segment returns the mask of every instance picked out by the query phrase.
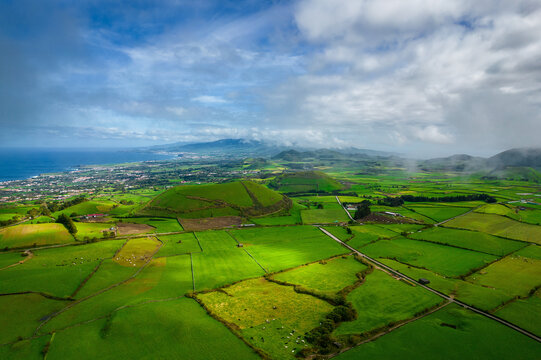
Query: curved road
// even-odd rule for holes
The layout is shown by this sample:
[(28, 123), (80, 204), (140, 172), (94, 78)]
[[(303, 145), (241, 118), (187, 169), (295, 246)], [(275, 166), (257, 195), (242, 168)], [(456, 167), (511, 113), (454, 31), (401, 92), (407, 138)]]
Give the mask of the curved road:
[(446, 295), (423, 284), (378, 261), (360, 252), (342, 241), (323, 228), (319, 227), (322, 232), (348, 249), (354, 252), (363, 258), (374, 264), (378, 267), (382, 268), (397, 276), (398, 277), (403, 278), (441, 297), (462, 307), (494, 320), (539, 342), (541, 342), (541, 338), (540, 337), (509, 322), (489, 313), (476, 308), (462, 302)]

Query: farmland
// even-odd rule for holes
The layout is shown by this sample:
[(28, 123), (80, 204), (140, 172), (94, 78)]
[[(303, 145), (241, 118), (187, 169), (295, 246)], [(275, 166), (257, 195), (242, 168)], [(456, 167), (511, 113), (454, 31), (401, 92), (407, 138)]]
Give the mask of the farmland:
[[(517, 193), (530, 193), (523, 183), (489, 183), (475, 179), (463, 182), (442, 174), (406, 174), (383, 169), (380, 175), (365, 175), (352, 168), (330, 164), (323, 169), (281, 172), (289, 162), (278, 160), (244, 178), (246, 169), (214, 170), (224, 176), (212, 181), (181, 181), (171, 178), (163, 185), (122, 191), (117, 188), (101, 188), (72, 202), (46, 199), (44, 204), (22, 204), (0, 207), (0, 213), (10, 223), (0, 229), (0, 304), (4, 315), (0, 321), (0, 357), (8, 359), (29, 358), (61, 359), (110, 357), (129, 358), (258, 359), (288, 359), (336, 356), (340, 358), (438, 358), (443, 351), (449, 358), (472, 359), (500, 356), (529, 359), (540, 349), (537, 341), (487, 317), (469, 311), (355, 253), (320, 230), (320, 226), (351, 247), (409, 277), (428, 281), (429, 288), (506, 320), (532, 334), (540, 335), (541, 248), (537, 244), (541, 227), (536, 224), (539, 207), (514, 203), (522, 200)], [(338, 200), (350, 204), (369, 203), (371, 215), (352, 222)], [(498, 194), (497, 202), (453, 201), (452, 196), (473, 194)], [(67, 226), (55, 222), (61, 213), (70, 218), (78, 231), (71, 235)], [(422, 201), (398, 202), (389, 199), (403, 195), (422, 196)], [(491, 338), (508, 341), (507, 349)], [(207, 165), (198, 170), (210, 175)], [(436, 199), (447, 195), (447, 202)]]

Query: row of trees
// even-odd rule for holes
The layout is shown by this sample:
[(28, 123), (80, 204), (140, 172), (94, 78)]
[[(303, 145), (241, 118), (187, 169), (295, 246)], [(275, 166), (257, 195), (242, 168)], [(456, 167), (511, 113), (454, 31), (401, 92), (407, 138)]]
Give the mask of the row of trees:
[(74, 222), (73, 221), (70, 217), (62, 213), (63, 214), (60, 214), (56, 220), (56, 223), (59, 223), (63, 225), (67, 229), (70, 234), (74, 235), (77, 233), (77, 229)]
[(402, 205), (406, 202), (452, 202), (475, 201), (483, 201), (489, 203), (494, 203), (498, 201), (495, 198), (489, 195), (485, 194), (472, 194), (468, 195), (461, 195), (447, 196), (435, 197), (423, 196), (407, 195), (403, 195), (399, 197), (388, 197), (378, 200), (376, 204), (386, 206), (397, 207)]

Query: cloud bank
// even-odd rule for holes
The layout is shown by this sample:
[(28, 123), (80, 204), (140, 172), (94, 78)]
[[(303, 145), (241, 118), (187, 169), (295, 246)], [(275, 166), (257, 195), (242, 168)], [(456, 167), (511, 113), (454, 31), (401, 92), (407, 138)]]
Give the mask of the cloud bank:
[(0, 8), (0, 140), (5, 146), (54, 145), (76, 146), (83, 140), (89, 145), (132, 146), (179, 141), (205, 141), (228, 137), (241, 137), (312, 146), (353, 146), (418, 154), (444, 154), (468, 152), (484, 155), (511, 147), (538, 145), (541, 129), (541, 4), (537, 1), (445, 1), (305, 0), (296, 2), (199, 2), (169, 1), (157, 5), (153, 2), (89, 2), (43, 4), (39, 1), (2, 2)]

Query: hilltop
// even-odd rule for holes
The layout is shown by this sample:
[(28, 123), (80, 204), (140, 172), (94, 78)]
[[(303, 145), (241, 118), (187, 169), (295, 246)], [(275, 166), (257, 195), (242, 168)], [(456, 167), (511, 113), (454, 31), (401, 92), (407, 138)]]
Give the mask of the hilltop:
[(208, 218), (226, 216), (259, 216), (284, 210), (290, 208), (290, 199), (272, 190), (251, 181), (236, 181), (222, 184), (188, 185), (177, 186), (168, 190), (151, 200), (138, 214), (143, 215), (173, 217), (192, 219), (193, 218)]
[(302, 171), (298, 172), (285, 173), (276, 177), (269, 185), (272, 188), (287, 193), (312, 192), (330, 192), (343, 189), (343, 185), (328, 175), (320, 171)]

